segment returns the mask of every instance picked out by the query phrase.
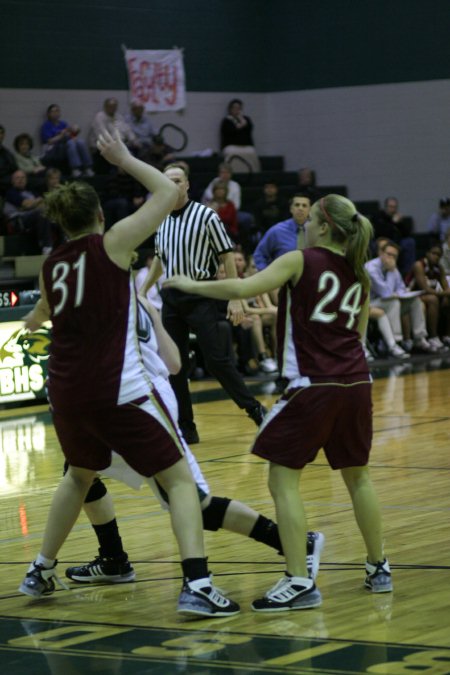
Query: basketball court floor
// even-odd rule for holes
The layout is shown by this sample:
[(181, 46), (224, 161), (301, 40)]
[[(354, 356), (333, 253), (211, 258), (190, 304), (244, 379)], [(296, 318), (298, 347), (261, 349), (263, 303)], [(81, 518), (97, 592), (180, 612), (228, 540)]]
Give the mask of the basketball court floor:
[[(251, 611), (250, 602), (261, 595), (284, 573), (283, 560), (275, 551), (249, 539), (223, 531), (205, 533), (206, 547), (216, 584), (242, 605), (240, 615), (227, 619), (187, 620), (176, 615), (176, 603), (181, 584), (179, 560), (168, 517), (147, 487), (137, 492), (111, 480), (106, 482), (114, 498), (122, 539), (136, 571), (136, 581), (122, 585), (73, 584), (37, 601), (20, 594), (17, 590), (30, 562), (38, 553), (50, 500), (62, 473), (62, 457), (45, 403), (0, 410), (0, 572), (0, 632), (1, 672), (10, 675), (171, 675), (188, 673), (198, 675), (316, 674), (450, 674), (450, 354), (438, 357), (415, 357), (409, 364), (380, 363), (374, 367), (374, 433), (371, 473), (381, 501), (385, 528), (385, 548), (393, 570), (394, 593), (374, 595), (364, 588), (364, 547), (353, 517), (350, 501), (339, 474), (328, 469), (323, 453), (303, 473), (302, 488), (310, 529), (322, 531), (326, 538), (317, 583), (324, 599), (321, 608), (261, 615)], [(193, 448), (213, 494), (242, 500), (272, 519), (275, 511), (267, 487), (267, 464), (247, 453), (255, 431), (254, 424), (227, 397), (215, 381), (192, 382), (196, 419), (202, 442)], [(83, 513), (59, 555), (58, 571), (62, 579), (67, 566), (91, 560), (97, 555), (96, 538)], [(248, 381), (261, 403), (269, 407), (276, 399), (271, 380)]]

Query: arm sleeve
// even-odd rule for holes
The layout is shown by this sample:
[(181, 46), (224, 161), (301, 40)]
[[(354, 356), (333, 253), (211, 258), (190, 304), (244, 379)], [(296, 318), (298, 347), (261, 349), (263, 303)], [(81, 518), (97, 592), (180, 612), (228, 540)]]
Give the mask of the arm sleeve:
[(211, 211), (207, 224), (210, 242), (214, 250), (217, 255), (233, 250), (233, 245), (226, 232), (225, 226), (217, 214), (212, 209), (208, 209)]
[(271, 261), (270, 254), (270, 237), (267, 235), (270, 233), (266, 233), (260, 241), (259, 241), (253, 254), (253, 258), (255, 263), (256, 268), (259, 270), (265, 269), (269, 265)]

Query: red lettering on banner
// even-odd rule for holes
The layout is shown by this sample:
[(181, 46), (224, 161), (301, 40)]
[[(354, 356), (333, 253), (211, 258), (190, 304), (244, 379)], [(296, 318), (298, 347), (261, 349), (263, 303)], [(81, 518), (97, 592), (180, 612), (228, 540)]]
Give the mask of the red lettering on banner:
[(149, 61), (141, 60), (135, 57), (128, 59), (127, 63), (129, 71), (131, 93), (132, 97), (136, 97), (144, 103), (151, 102), (158, 106), (162, 101), (167, 105), (172, 106), (177, 102), (179, 84), (178, 79), (178, 68), (174, 65), (165, 64), (161, 62), (150, 63)]

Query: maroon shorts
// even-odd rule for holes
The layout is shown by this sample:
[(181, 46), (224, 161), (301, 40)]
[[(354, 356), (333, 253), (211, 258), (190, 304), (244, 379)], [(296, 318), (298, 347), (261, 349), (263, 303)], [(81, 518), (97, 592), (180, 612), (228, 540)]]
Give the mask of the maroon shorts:
[(110, 466), (112, 449), (122, 456), (131, 467), (141, 475), (149, 477), (173, 465), (185, 455), (174, 424), (158, 395), (155, 391), (152, 396), (140, 405), (130, 403), (109, 409), (82, 411), (53, 412), (53, 421), (58, 438), (67, 461), (74, 466), (99, 471)]
[(314, 460), (319, 450), (323, 448), (330, 466), (335, 469), (367, 465), (372, 439), (372, 415), (371, 386), (368, 382), (349, 385), (337, 385), (323, 384), (289, 390), (273, 407), (265, 419), (256, 438), (251, 451), (255, 454), (274, 463), (298, 470)]

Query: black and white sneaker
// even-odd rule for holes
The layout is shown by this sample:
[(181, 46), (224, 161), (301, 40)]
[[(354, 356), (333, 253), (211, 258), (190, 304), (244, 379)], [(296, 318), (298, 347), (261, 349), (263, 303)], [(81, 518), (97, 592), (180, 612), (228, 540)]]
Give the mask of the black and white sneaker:
[(316, 587), (313, 580), (308, 578), (289, 576), (285, 575), (274, 587), (267, 592), (263, 598), (255, 600), (252, 604), (252, 609), (257, 612), (276, 612), (314, 608), (320, 606), (322, 602), (320, 591)]
[(365, 586), (373, 592), (376, 593), (384, 593), (393, 591), (393, 587), (390, 569), (388, 560), (384, 558), (384, 561), (380, 561), (375, 564), (373, 564), (367, 561), (365, 566), (367, 575), (365, 581)]
[(100, 582), (107, 583), (125, 583), (133, 581), (136, 575), (134, 569), (128, 560), (119, 560), (116, 558), (110, 558), (97, 556), (94, 560), (83, 566), (68, 567), (65, 572), (67, 578), (80, 583), (96, 583)]
[(219, 617), (232, 616), (238, 614), (241, 606), (226, 597), (216, 588), (212, 584), (211, 577), (190, 581), (185, 581), (178, 601), (177, 612), (183, 615), (193, 615), (213, 617)]
[(55, 581), (61, 586), (67, 590), (69, 589), (58, 577), (56, 574), (56, 566), (57, 562), (56, 560), (53, 567), (49, 569), (35, 562), (31, 564), (30, 568), (20, 586), (18, 590), (24, 594), (35, 598), (39, 598), (42, 596), (51, 595), (55, 590)]
[(309, 531), (307, 534), (307, 564), (308, 576), (310, 579), (315, 580), (318, 574), (320, 562), (321, 552), (323, 548), (325, 540), (323, 533), (314, 531)]

